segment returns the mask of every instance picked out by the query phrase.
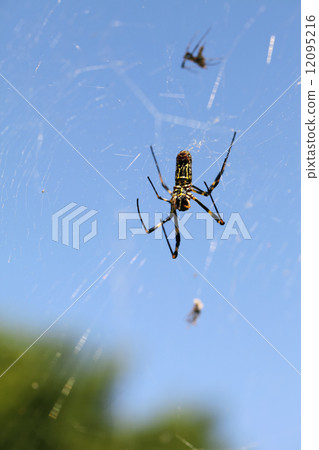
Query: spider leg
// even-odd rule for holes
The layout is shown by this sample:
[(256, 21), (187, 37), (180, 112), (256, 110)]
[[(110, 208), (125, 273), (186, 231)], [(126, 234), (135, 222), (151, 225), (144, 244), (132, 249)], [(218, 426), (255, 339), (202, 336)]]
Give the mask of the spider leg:
[(220, 61), (226, 59), (223, 57), (216, 57), (212, 58), (206, 58), (207, 61)]
[(171, 211), (170, 215), (164, 220), (161, 220), (158, 224), (154, 226), (149, 229), (146, 227), (141, 216), (140, 210), (139, 207), (139, 201), (137, 198), (137, 208), (140, 220), (146, 233), (149, 234), (151, 233), (168, 221), (171, 220), (171, 219), (173, 215)]
[(166, 189), (171, 195), (172, 193), (172, 192), (167, 186), (164, 182), (158, 165), (154, 152), (152, 146), (150, 146), (151, 151), (155, 162), (156, 166), (160, 179), (161, 183), (165, 190)]
[(183, 59), (181, 66), (181, 68), (185, 68), (186, 58), (187, 60), (186, 56), (189, 52), (189, 50), (192, 40), (193, 42), (194, 37), (194, 35), (191, 40), (187, 46), (184, 54)]
[(179, 229), (178, 220), (176, 212), (174, 214), (175, 235), (175, 238), (176, 242), (174, 254), (172, 255), (173, 259), (177, 258), (178, 254), (178, 250), (180, 245), (180, 233)]
[(195, 46), (192, 52), (194, 55), (194, 53), (199, 46), (200, 44), (209, 32), (211, 29), (211, 27), (208, 28), (208, 29), (202, 36), (198, 42)]
[(211, 62), (207, 61), (207, 58), (206, 61), (206, 65), (210, 67), (213, 66), (219, 65), (220, 64), (219, 60), (218, 62)]
[[(204, 182), (205, 185), (207, 189), (207, 191), (204, 191), (197, 187), (193, 185), (191, 187), (192, 192), (194, 192), (201, 195), (206, 196), (208, 195), (207, 193), (209, 190), (208, 186), (206, 182)], [(215, 210), (221, 219), (220, 214), (214, 201), (210, 192), (209, 195), (210, 197), (214, 206)]]
[(206, 191), (204, 191), (197, 187), (193, 185), (191, 187), (193, 192), (194, 192), (201, 195), (206, 195)]
[(192, 37), (187, 46), (185, 52), (186, 53), (188, 52), (190, 47), (196, 36), (196, 32)]
[(196, 196), (191, 195), (191, 198), (205, 210), (209, 215), (221, 225), (224, 225), (225, 223), (220, 217), (219, 215), (219, 217), (214, 213), (211, 211), (195, 197)]
[(156, 190), (152, 182), (149, 177), (147, 177), (150, 183), (153, 188), (158, 199), (168, 202), (170, 202), (170, 200), (162, 197), (160, 196), (159, 195)]
[[(216, 212), (220, 219), (222, 220), (222, 219), (215, 203), (211, 194), (210, 192), (210, 197), (214, 206)], [(207, 190), (209, 189), (207, 184), (208, 183), (204, 182), (205, 186), (206, 186)]]
[(236, 136), (236, 132), (235, 131), (229, 148), (221, 169), (214, 181), (205, 194), (201, 194), (207, 196), (208, 196), (212, 190), (216, 188), (219, 183), (221, 177), (224, 171), (227, 161), (229, 155), (234, 141)]
[(163, 230), (166, 240), (167, 243), (173, 259), (174, 258), (173, 254), (174, 255), (172, 248), (168, 239), (166, 231), (164, 225), (163, 226)]
[(206, 64), (210, 66), (217, 65), (221, 63), (224, 59), (224, 57), (216, 57), (212, 58), (206, 58)]
[(169, 242), (167, 234), (164, 225), (163, 228), (164, 234), (171, 253), (173, 259), (176, 259), (178, 255), (178, 251), (180, 244), (180, 235), (177, 216), (176, 211), (172, 210), (174, 209), (172, 207), (171, 213), (172, 213), (174, 217), (175, 233), (175, 241), (176, 239), (175, 251), (173, 252), (172, 248)]

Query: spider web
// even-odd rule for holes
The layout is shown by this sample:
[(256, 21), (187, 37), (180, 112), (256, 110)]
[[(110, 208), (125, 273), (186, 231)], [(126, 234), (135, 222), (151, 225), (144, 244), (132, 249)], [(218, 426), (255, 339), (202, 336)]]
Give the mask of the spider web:
[[(231, 438), (232, 448), (292, 448), (299, 439), (299, 377), (205, 281), (199, 272), (236, 307), (297, 369), (299, 365), (299, 306), (300, 272), (299, 113), (299, 4), (293, 1), (288, 7), (271, 2), (252, 2), (239, 6), (233, 1), (216, 5), (202, 1), (196, 7), (173, 2), (168, 16), (165, 8), (154, 4), (132, 5), (126, 1), (108, 4), (51, 2), (20, 2), (17, 9), (5, 1), (2, 5), (0, 84), (2, 99), (0, 133), (1, 137), (0, 240), (4, 279), (1, 297), (2, 324), (5, 328), (28, 331), (35, 339), (47, 330), (42, 339), (61, 335), (78, 345), (79, 353), (85, 343), (130, 360), (129, 381), (114, 402), (114, 415), (118, 421), (143, 421), (152, 413), (171, 408), (178, 415), (192, 403), (222, 414), (221, 434)], [(143, 212), (150, 212), (150, 227), (159, 215), (168, 216), (168, 203), (158, 201), (147, 179), (149, 175), (160, 195), (164, 195), (149, 148), (152, 144), (165, 182), (173, 188), (176, 153), (189, 149), (193, 159), (193, 178), (201, 189), (216, 178), (235, 129), (239, 133), (213, 200), (227, 223), (233, 213), (239, 214), (251, 238), (246, 240), (236, 224), (237, 233), (223, 239), (223, 229), (214, 223), (214, 239), (205, 239), (205, 220), (196, 220), (195, 212), (203, 212), (193, 202), (192, 215), (185, 226), (193, 239), (182, 238), (180, 251), (183, 256), (172, 262), (165, 240), (128, 231), (140, 226), (136, 217), (127, 224), (127, 239), (119, 239), (119, 214), (135, 213), (137, 196)], [(52, 241), (52, 215), (72, 202), (97, 212), (97, 235), (84, 245), (83, 240), (92, 228), (89, 221), (80, 226), (81, 249), (62, 244), (61, 229), (58, 242)], [(208, 58), (222, 57), (220, 64), (203, 70), (188, 62), (189, 71), (180, 69), (184, 50), (195, 32), (194, 44), (210, 25), (211, 29), (205, 40), (204, 55)], [(186, 318), (196, 297), (205, 304), (195, 328), (187, 326)], [(181, 435), (185, 447), (198, 448)], [(202, 201), (212, 209), (209, 197)]]

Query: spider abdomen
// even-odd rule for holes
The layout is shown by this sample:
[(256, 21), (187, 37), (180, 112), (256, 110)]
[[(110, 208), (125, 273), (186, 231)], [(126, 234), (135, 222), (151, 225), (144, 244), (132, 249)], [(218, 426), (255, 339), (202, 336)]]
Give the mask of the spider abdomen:
[(176, 186), (180, 186), (191, 185), (192, 183), (192, 158), (190, 152), (184, 150), (177, 154), (176, 161), (175, 184)]
[(189, 209), (191, 207), (190, 200), (191, 186), (183, 186), (177, 185), (179, 186), (174, 186), (174, 189), (172, 197), (173, 203), (176, 209), (181, 211), (185, 211)]

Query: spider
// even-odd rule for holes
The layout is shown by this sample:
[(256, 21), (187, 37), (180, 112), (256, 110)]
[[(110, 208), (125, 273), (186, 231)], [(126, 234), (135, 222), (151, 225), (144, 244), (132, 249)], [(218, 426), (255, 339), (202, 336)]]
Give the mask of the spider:
[[(210, 31), (210, 27), (200, 39), (191, 52), (189, 51), (190, 43), (187, 47), (185, 53), (183, 57), (183, 61), (181, 65), (181, 68), (185, 68), (185, 64), (187, 60), (191, 61), (198, 65), (199, 67), (203, 68), (207, 68), (207, 65), (214, 65), (218, 64), (218, 62), (212, 63), (208, 63), (203, 55), (204, 45), (200, 46), (199, 50), (198, 51), (197, 56), (194, 55), (195, 52), (204, 38), (208, 33)], [(209, 61), (217, 60), (222, 58), (210, 58)]]
[[(210, 187), (204, 182), (207, 190), (205, 192), (192, 184), (192, 158), (190, 152), (185, 150), (178, 153), (176, 159), (175, 185), (173, 191), (170, 190), (163, 180), (154, 152), (152, 146), (150, 147), (162, 186), (171, 195), (170, 199), (162, 198), (157, 192), (150, 178), (147, 177), (158, 199), (162, 200), (171, 204), (170, 214), (166, 219), (162, 220), (156, 225), (148, 229), (145, 225), (141, 216), (139, 205), (139, 200), (137, 197), (137, 208), (140, 219), (144, 229), (147, 234), (151, 233), (161, 226), (163, 226), (164, 234), (173, 259), (177, 258), (180, 244), (180, 235), (177, 214), (177, 210), (182, 211), (186, 211), (191, 207), (190, 200), (193, 200), (200, 206), (215, 220), (221, 225), (225, 224), (221, 217), (211, 194), (211, 193), (218, 185), (225, 168), (236, 134), (234, 131), (232, 140), (221, 169), (214, 181)], [(168, 239), (164, 226), (165, 223), (174, 218), (175, 234), (176, 243), (174, 253)], [(193, 192), (205, 196), (210, 196), (217, 215), (211, 211), (192, 194)]]
[(195, 325), (204, 306), (200, 299), (196, 298), (193, 300), (194, 305), (192, 309), (188, 315), (186, 319), (186, 321), (192, 325)]

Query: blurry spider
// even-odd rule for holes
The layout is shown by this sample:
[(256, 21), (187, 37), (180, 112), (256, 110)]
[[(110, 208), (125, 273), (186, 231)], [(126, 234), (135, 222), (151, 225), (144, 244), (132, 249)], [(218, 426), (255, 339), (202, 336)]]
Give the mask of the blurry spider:
[[(163, 231), (173, 259), (177, 258), (180, 244), (180, 235), (177, 214), (177, 210), (186, 211), (191, 207), (190, 200), (193, 200), (200, 206), (215, 220), (221, 225), (225, 224), (221, 217), (211, 194), (211, 193), (218, 185), (225, 168), (236, 134), (234, 131), (232, 140), (221, 169), (214, 181), (210, 187), (204, 182), (207, 190), (205, 192), (192, 184), (192, 158), (190, 152), (185, 150), (178, 153), (176, 159), (175, 185), (172, 192), (164, 182), (152, 147), (150, 147), (162, 186), (166, 189), (171, 196), (170, 199), (162, 198), (157, 192), (150, 178), (147, 177), (158, 199), (171, 203), (171, 208), (169, 216), (150, 229), (145, 226), (139, 208), (139, 200), (137, 197), (137, 208), (140, 220), (146, 233), (151, 233), (161, 226), (163, 226)], [(174, 220), (176, 245), (175, 246), (175, 251), (173, 252), (164, 227), (165, 223), (172, 219)], [(211, 211), (194, 196), (192, 192), (205, 196), (210, 196), (217, 215)]]
[(188, 315), (186, 319), (186, 321), (192, 325), (195, 325), (204, 306), (200, 299), (196, 298), (193, 300), (194, 305), (192, 309)]
[(200, 47), (196, 56), (195, 57), (195, 52), (199, 46), (202, 41), (210, 31), (210, 27), (200, 39), (191, 52), (190, 50), (189, 52), (190, 43), (187, 47), (185, 53), (183, 57), (183, 61), (181, 65), (181, 68), (185, 68), (185, 64), (187, 60), (191, 61), (198, 65), (199, 67), (203, 68), (207, 68), (208, 65), (215, 65), (219, 63), (220, 62), (210, 63), (206, 62), (208, 61), (219, 60), (222, 58), (211, 58), (207, 61), (203, 55), (204, 45), (200, 46)]

